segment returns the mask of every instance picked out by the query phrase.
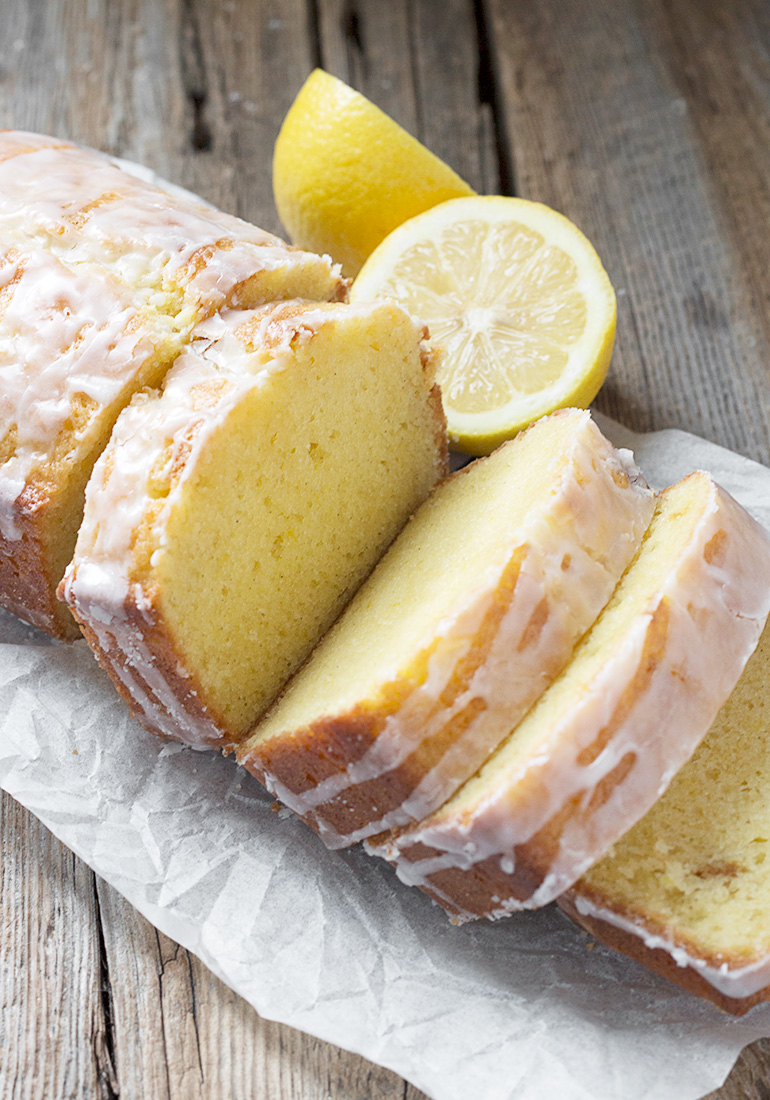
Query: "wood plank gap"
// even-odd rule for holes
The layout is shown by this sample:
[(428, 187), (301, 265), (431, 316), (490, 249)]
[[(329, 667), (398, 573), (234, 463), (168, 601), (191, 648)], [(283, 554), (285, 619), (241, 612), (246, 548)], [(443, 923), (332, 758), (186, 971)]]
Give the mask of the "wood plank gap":
[[(92, 874), (92, 882), (97, 934), (98, 939), (99, 991), (103, 1020), (102, 1032), (96, 1038), (96, 1048), (95, 1053), (97, 1077), (100, 1093), (100, 1100), (119, 1100), (121, 1091), (117, 1070), (115, 1016), (111, 980), (96, 876)], [(78, 857), (73, 856), (73, 861)]]
[(414, 5), (414, 0), (407, 0), (406, 15), (407, 26), (409, 30), (408, 41), (409, 67), (414, 91), (416, 124), (417, 136), (421, 142), (425, 142), (425, 130), (423, 108), (423, 92), (419, 69), (417, 54), (419, 39), (418, 25)]
[(190, 147), (194, 153), (210, 151), (213, 143), (211, 129), (207, 121), (206, 105), (209, 96), (200, 23), (195, 6), (195, 0), (182, 0), (181, 13), (180, 66), (185, 97), (191, 106), (193, 123), (189, 137)]
[(196, 1041), (196, 1047), (201, 1078), (203, 1082), (205, 1079), (205, 1074), (201, 1052), (198, 1013), (197, 992), (194, 971), (190, 952), (185, 950), (188, 966), (191, 995), (191, 1008)]
[(367, 55), (361, 27), (361, 17), (356, 0), (345, 0), (341, 15), (341, 24), (345, 45), (348, 73), (353, 75), (359, 66), (363, 79), (367, 78), (369, 69)]
[(167, 1096), (173, 1096), (172, 1087), (168, 1037), (167, 1038), (163, 991), (163, 979), (165, 971), (165, 963), (159, 930), (153, 927), (156, 943), (158, 958), (157, 980), (158, 988), (158, 1002), (164, 1050), (163, 1067), (165, 1073)]
[(311, 63), (314, 68), (324, 68), (322, 49), (320, 23), (320, 16), (318, 0), (307, 0), (306, 17), (309, 50)]
[(484, 0), (473, 0), (473, 8), (476, 26), (478, 66), (478, 98), (482, 108), (486, 107), (490, 112), (493, 125), (494, 145), (497, 161), (497, 170), (501, 194), (512, 196), (516, 194), (512, 152), (508, 145), (503, 103), (495, 58), (491, 46), (489, 29)]

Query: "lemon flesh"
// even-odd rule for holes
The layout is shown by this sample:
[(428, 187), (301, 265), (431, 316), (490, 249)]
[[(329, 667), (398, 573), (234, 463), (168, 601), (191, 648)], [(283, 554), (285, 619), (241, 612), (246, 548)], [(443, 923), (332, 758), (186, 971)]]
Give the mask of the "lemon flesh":
[(398, 225), (435, 205), (456, 197), (474, 195), (474, 191), (449, 167), (366, 98), (341, 81), (320, 69), (309, 76), (287, 114), (276, 143), (273, 164), (274, 197), (279, 216), (293, 243), (307, 250), (330, 254), (348, 276), (355, 275), (374, 248)]
[(432, 343), (441, 349), (438, 371), (452, 448), (472, 454), (485, 454), (541, 416), (565, 406), (588, 406), (606, 377), (614, 341), (617, 302), (612, 286), (592, 245), (572, 222), (548, 207), (522, 199), (476, 196), (446, 202), (400, 226), (375, 250), (355, 280), (350, 297), (355, 301), (392, 297), (429, 326)]

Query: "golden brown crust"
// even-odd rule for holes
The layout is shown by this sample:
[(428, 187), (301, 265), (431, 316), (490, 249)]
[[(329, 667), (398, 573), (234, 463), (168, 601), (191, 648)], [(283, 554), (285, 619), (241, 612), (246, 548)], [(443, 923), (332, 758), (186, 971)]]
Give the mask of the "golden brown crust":
[[(420, 887), (454, 917), (485, 917), (500, 911), (507, 898), (524, 903), (545, 880), (562, 843), (562, 834), (567, 824), (576, 819), (587, 820), (610, 796), (615, 788), (625, 780), (635, 763), (635, 755), (627, 752), (610, 772), (601, 779), (587, 803), (581, 792), (562, 804), (545, 825), (526, 842), (515, 847), (508, 860), (501, 861), (501, 855), (496, 853), (466, 868), (445, 867), (428, 874)], [(577, 761), (582, 766), (588, 766), (625, 722), (639, 695), (643, 693), (657, 666), (665, 644), (669, 614), (667, 601), (663, 600), (650, 620), (636, 673), (619, 698), (617, 706), (592, 743), (583, 750)], [(442, 856), (442, 851), (427, 844), (420, 838), (418, 826), (415, 842), (410, 845), (402, 840), (397, 854), (400, 862), (411, 863)], [(517, 786), (515, 793), (516, 805), (548, 799), (535, 769), (529, 778), (525, 776)], [(457, 828), (462, 829), (463, 820), (472, 819), (478, 804), (485, 800), (481, 796), (458, 817)], [(388, 837), (384, 834), (369, 842), (374, 846), (385, 843)], [(396, 831), (395, 836), (407, 838), (411, 829)]]
[(723, 1011), (735, 1016), (740, 1016), (759, 1003), (770, 1000), (770, 985), (747, 997), (733, 998), (723, 994), (691, 967), (678, 965), (669, 952), (662, 948), (652, 948), (647, 946), (641, 937), (598, 918), (582, 914), (577, 910), (573, 896), (569, 893), (558, 899), (559, 906), (572, 921), (596, 939), (677, 984), (689, 992), (711, 1002)]
[(438, 466), (438, 476), (440, 481), (449, 476), (449, 453), (446, 421), (439, 384), (434, 383), (429, 394), (429, 404), (433, 414), (435, 425), (434, 439), (436, 444), (436, 450), (439, 457)]
[[(562, 832), (567, 822), (578, 816), (587, 817), (609, 798), (614, 788), (625, 780), (634, 762), (633, 754), (626, 754), (598, 784), (588, 805), (583, 807), (578, 796), (564, 804), (545, 826), (528, 841), (515, 847), (512, 854), (513, 871), (503, 870), (500, 854), (495, 854), (466, 868), (448, 867), (431, 873), (420, 887), (452, 916), (463, 919), (488, 917), (501, 907), (502, 902), (512, 899), (525, 904), (546, 878), (561, 844)], [(442, 856), (442, 852), (419, 840), (398, 853), (401, 863), (417, 862)], [(385, 844), (388, 838), (386, 833), (372, 839), (372, 845)]]
[[(238, 732), (229, 730), (226, 719), (201, 702), (204, 693), (202, 686), (192, 673), (183, 677), (177, 670), (182, 667), (182, 658), (157, 607), (157, 592), (154, 598), (150, 596), (139, 610), (134, 601), (128, 600), (124, 603), (121, 627), (127, 625), (138, 636), (153, 666), (173, 694), (179, 707), (193, 723), (219, 727), (220, 736), (211, 735), (207, 742), (208, 747), (231, 751), (236, 744)], [(102, 643), (105, 634), (97, 635), (85, 619), (79, 619), (75, 607), (73, 612), (100, 666), (107, 672), (115, 687), (141, 725), (150, 732), (160, 737), (164, 736), (154, 721), (145, 715), (140, 699), (125, 682), (126, 678), (136, 678), (145, 696), (156, 705), (159, 701), (147, 681), (143, 669), (134, 670), (123, 648), (115, 643), (106, 649)], [(107, 631), (107, 637), (114, 641), (113, 636)]]
[[(425, 679), (430, 658), (439, 642), (420, 654), (409, 672), (383, 687), (377, 697), (335, 718), (323, 719), (305, 728), (258, 743), (251, 753), (241, 756), (238, 761), (268, 786), (270, 777), (296, 794), (306, 793), (331, 776), (344, 774), (349, 765), (359, 760), (375, 743), (388, 718), (396, 713)], [(349, 786), (302, 818), (317, 831), (321, 821), (345, 837), (370, 824), (372, 820), (399, 808), (426, 775), (439, 762), (465, 726), (486, 706), (483, 700), (474, 698), (433, 736), (418, 743), (414, 750), (397, 766), (371, 780)], [(480, 625), (475, 645), (457, 665), (438, 703), (424, 713), (425, 724), (434, 720), (439, 708), (451, 711), (452, 705), (467, 689), (479, 667), (486, 661), (500, 623), (512, 601), (525, 551), (519, 548), (507, 564)]]
[(50, 542), (53, 510), (50, 496), (39, 486), (28, 484), (16, 502), (16, 521), (21, 537), (10, 541), (0, 535), (0, 604), (16, 616), (60, 640), (73, 640), (81, 634), (68, 608), (56, 598), (56, 586), (60, 578), (50, 552)]

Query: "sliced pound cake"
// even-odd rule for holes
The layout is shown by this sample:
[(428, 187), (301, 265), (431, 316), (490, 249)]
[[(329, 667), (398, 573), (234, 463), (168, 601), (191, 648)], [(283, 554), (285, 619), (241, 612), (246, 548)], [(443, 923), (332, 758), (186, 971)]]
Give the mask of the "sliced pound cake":
[(770, 624), (736, 687), (691, 761), (681, 770), (662, 799), (558, 903), (591, 934), (737, 1016), (758, 1002), (770, 1000), (770, 808), (767, 777), (770, 773)]
[(757, 641), (770, 608), (770, 536), (706, 474), (696, 472), (662, 494), (638, 554), (593, 629), (583, 638), (568, 666), (491, 759), (448, 803), (414, 827), (371, 843), (369, 849), (395, 863), (400, 878), (425, 890), (458, 921), (484, 916), (496, 918), (515, 910), (546, 905), (566, 889), (647, 811), (695, 749), (737, 681)]
[(150, 729), (199, 747), (236, 745), (331, 624), (393, 538), (446, 469), (446, 436), (440, 397), (422, 342), (423, 331), (392, 303), (360, 305), (289, 303), (256, 311), (228, 312), (197, 327), (191, 347), (168, 374), (162, 391), (141, 395), (122, 413), (88, 486), (84, 522), (61, 590), (99, 658), (141, 721)]
[(327, 299), (344, 296), (346, 286), (328, 260), (298, 251), (237, 219), (164, 192), (124, 172), (99, 154), (34, 134), (0, 131), (0, 604), (55, 636), (66, 637), (79, 633), (68, 609), (55, 599), (55, 589), (72, 554), (82, 511), (85, 482), (118, 414), (140, 387), (158, 385), (197, 322), (227, 302), (254, 305), (277, 298), (305, 297)]
[(315, 829), (329, 846), (341, 846), (428, 814), (473, 773), (565, 664), (577, 640), (595, 619), (638, 546), (653, 509), (652, 495), (627, 458), (616, 453), (583, 410), (565, 410), (541, 421), (493, 454), (448, 479), (419, 511), (350, 606), (239, 753), (239, 761)]

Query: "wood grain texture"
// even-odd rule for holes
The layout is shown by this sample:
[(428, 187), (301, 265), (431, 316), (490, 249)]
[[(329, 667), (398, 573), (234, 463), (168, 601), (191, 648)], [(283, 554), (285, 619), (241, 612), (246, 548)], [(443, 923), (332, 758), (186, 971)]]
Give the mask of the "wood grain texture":
[(99, 1084), (111, 1076), (100, 988), (100, 955), (93, 873), (8, 796), (0, 796), (0, 847), (3, 856), (0, 871), (0, 1096), (31, 1100), (46, 1097), (91, 1098), (98, 1095)]
[[(768, 267), (770, 259), (770, 9), (759, 0), (620, 0), (614, 5), (575, 0), (211, 0), (5, 0), (0, 41), (0, 124), (60, 134), (138, 161), (268, 229), (280, 231), (270, 189), (270, 154), (282, 117), (307, 73), (317, 63), (354, 84), (447, 161), (478, 191), (515, 193), (552, 203), (579, 222), (598, 246), (621, 293), (619, 346), (601, 406), (635, 428), (682, 425), (766, 462), (770, 456)], [(10, 799), (0, 802), (0, 1096), (26, 1100), (92, 1097), (348, 1100), (419, 1100), (421, 1094), (391, 1073), (286, 1027), (264, 1021), (188, 953), (161, 935)], [(766, 1100), (770, 1092), (770, 1043), (758, 1043), (745, 1053), (728, 1081), (710, 1100)]]

